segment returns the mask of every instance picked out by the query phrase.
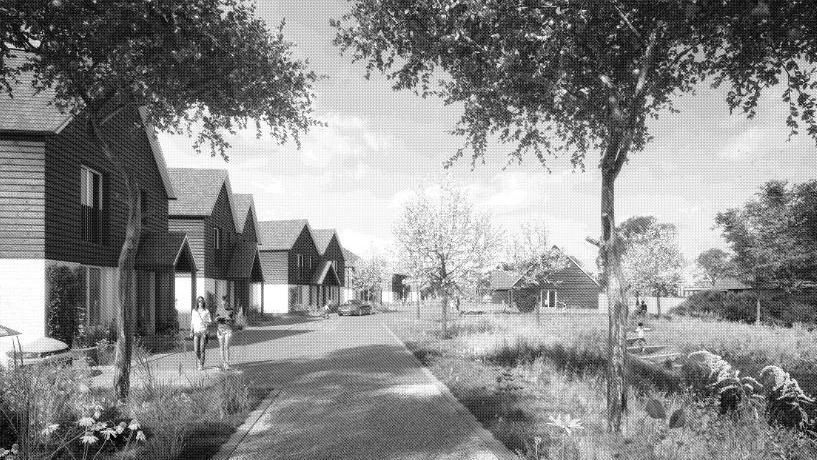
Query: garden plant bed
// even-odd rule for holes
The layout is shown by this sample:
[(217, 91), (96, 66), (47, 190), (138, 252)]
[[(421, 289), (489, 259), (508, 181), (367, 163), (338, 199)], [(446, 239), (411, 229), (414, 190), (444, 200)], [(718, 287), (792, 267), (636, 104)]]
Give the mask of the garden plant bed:
[[(622, 435), (606, 433), (605, 344), (606, 317), (545, 315), (538, 329), (532, 315), (460, 318), (450, 322), (448, 339), (440, 339), (439, 322), (426, 320), (416, 323), (408, 312), (400, 319), (395, 318), (391, 326), (415, 354), (500, 441), (526, 458), (583, 459), (587, 458), (662, 459), (817, 458), (817, 443), (794, 431), (770, 426), (765, 420), (762, 406), (746, 407), (747, 413), (719, 416), (717, 399), (710, 395), (691, 392), (682, 385), (678, 369), (637, 359), (630, 359), (631, 392)], [(795, 362), (805, 351), (801, 349), (773, 347), (761, 355), (756, 349), (778, 338), (787, 343), (801, 339), (802, 330), (767, 328), (745, 330), (748, 326), (698, 320), (653, 321), (654, 340), (685, 353), (703, 348), (741, 358), (741, 364), (752, 362), (750, 369), (758, 369), (776, 357), (787, 363)], [(650, 400), (657, 400), (667, 413), (666, 420), (656, 420), (648, 415), (646, 407)], [(668, 415), (684, 408), (686, 422), (683, 427), (669, 429)], [(580, 420), (581, 428), (569, 427), (574, 419)], [(679, 332), (698, 330), (692, 335)]]

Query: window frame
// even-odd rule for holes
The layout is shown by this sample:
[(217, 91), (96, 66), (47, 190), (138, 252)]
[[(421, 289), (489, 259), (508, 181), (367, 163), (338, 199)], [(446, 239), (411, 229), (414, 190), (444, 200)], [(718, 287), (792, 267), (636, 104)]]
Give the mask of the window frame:
[(222, 231), (220, 227), (214, 225), (213, 230), (213, 234), (214, 244), (213, 246), (216, 251), (220, 251), (222, 248)]
[[(81, 218), (81, 237), (82, 241), (93, 244), (103, 244), (103, 215), (105, 207), (104, 178), (104, 174), (98, 170), (84, 164), (80, 164), (80, 207), (82, 215)], [(89, 223), (85, 213), (87, 208), (96, 213), (95, 229), (88, 228)], [(97, 182), (98, 178), (98, 187), (96, 195), (92, 190)]]
[(302, 279), (303, 275), (304, 258), (302, 253), (297, 253), (295, 254), (296, 258), (296, 269), (297, 279)]

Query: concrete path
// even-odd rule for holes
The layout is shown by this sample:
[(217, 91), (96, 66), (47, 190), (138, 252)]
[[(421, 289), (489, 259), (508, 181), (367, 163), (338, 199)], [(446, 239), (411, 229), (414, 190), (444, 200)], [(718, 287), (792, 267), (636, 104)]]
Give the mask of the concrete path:
[(487, 432), (413, 356), (385, 325), (380, 315), (339, 318), (333, 315), (331, 319), (279, 326), (253, 328), (243, 332), (235, 351), (235, 366), (253, 383), (279, 389), (274, 399), (262, 405), (215, 458), (247, 459), (356, 459), (509, 459), (515, 457)]

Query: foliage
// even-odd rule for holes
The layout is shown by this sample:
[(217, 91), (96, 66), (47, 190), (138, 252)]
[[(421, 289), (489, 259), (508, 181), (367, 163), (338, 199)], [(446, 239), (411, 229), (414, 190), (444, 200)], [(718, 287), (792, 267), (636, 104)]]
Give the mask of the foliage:
[(476, 212), (464, 191), (447, 182), (441, 187), (439, 196), (435, 197), (427, 192), (421, 192), (413, 201), (406, 204), (394, 231), (398, 249), (398, 256), (411, 275), (441, 294), (446, 298), (462, 290), (466, 285), (475, 284), (492, 260), (499, 241), (498, 234), (487, 217)]
[(351, 284), (354, 289), (361, 292), (376, 293), (380, 291), (386, 282), (390, 283), (390, 280), (386, 281), (388, 274), (386, 261), (382, 258), (376, 255), (368, 258), (361, 258), (352, 273)]
[(770, 286), (794, 290), (817, 286), (817, 179), (803, 183), (790, 185), (781, 181), (770, 181), (763, 185), (754, 200), (748, 202), (741, 208), (734, 208), (717, 214), (716, 221), (735, 254), (735, 262), (742, 275), (756, 286)]
[(711, 248), (701, 253), (696, 259), (696, 263), (703, 272), (706, 279), (713, 287), (717, 281), (726, 277), (730, 277), (736, 274), (735, 266), (729, 253), (717, 248)]
[(62, 265), (48, 265), (46, 269), (46, 281), (48, 289), (47, 297), (48, 301), (47, 310), (47, 335), (63, 342), (70, 346), (77, 331), (77, 313), (80, 308), (80, 292), (79, 279), (72, 268)]
[(660, 223), (652, 217), (646, 218), (630, 218), (621, 224), (619, 229), (625, 244), (622, 262), (622, 270), (632, 289), (644, 295), (666, 296), (677, 291), (683, 280), (683, 259), (678, 244), (677, 230), (673, 224)]
[(567, 266), (567, 256), (557, 247), (549, 244), (548, 232), (544, 225), (537, 226), (523, 225), (520, 234), (514, 240), (511, 247), (511, 255), (512, 259), (511, 268), (522, 275), (523, 286), (535, 286), (540, 289), (555, 285), (553, 274)]
[(749, 323), (754, 323), (756, 319), (756, 302), (760, 300), (762, 321), (771, 324), (777, 324), (788, 327), (796, 323), (817, 324), (817, 297), (814, 293), (788, 294), (781, 292), (768, 292), (748, 291), (740, 292), (702, 291), (692, 295), (674, 309), (672, 313), (680, 315), (702, 317), (714, 317), (729, 321)]

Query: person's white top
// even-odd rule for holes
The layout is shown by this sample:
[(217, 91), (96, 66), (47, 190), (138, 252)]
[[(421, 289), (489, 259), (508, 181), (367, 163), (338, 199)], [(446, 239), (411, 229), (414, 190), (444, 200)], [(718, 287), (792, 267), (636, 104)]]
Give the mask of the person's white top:
[(210, 315), (209, 311), (205, 308), (198, 309), (193, 309), (191, 313), (191, 322), (190, 326), (191, 332), (195, 333), (206, 332), (207, 330), (207, 326), (211, 321)]
[(644, 331), (645, 333), (645, 329), (641, 327), (637, 327), (635, 332), (638, 339), (643, 339), (645, 336)]

